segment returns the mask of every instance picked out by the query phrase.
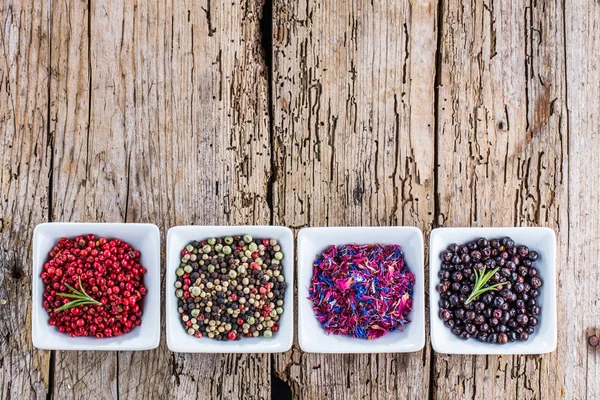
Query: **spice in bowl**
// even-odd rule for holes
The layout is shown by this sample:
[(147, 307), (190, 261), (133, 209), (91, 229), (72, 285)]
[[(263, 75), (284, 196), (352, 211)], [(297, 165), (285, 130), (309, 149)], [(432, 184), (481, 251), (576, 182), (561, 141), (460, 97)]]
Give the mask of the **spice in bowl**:
[(411, 321), (407, 319), (412, 309), (412, 299), (415, 277), (406, 264), (400, 246), (393, 245), (370, 244), (366, 245), (348, 244), (350, 245), (331, 246), (319, 255), (313, 265), (313, 275), (309, 292), (309, 299), (319, 322), (326, 333), (370, 340), (378, 338), (390, 332), (400, 329)]
[(248, 235), (229, 236), (190, 242), (181, 252), (180, 266), (176, 271), (175, 293), (178, 300), (178, 310), (181, 322), (187, 333), (198, 338), (206, 337), (222, 341), (239, 340), (243, 337), (260, 337), (270, 338), (278, 331), (280, 318), (284, 310), (284, 297), (287, 285), (283, 273), (281, 261), (284, 255), (276, 239), (256, 239)]
[(534, 264), (540, 255), (526, 246), (518, 245), (509, 237), (490, 240), (483, 238), (462, 245), (452, 244), (441, 254), (442, 265), (439, 274), (440, 282), (437, 289), (440, 294), (439, 316), (454, 334), (464, 340), (475, 338), (482, 342), (502, 344), (517, 341), (526, 342), (535, 331), (541, 311), (538, 301), (542, 281)]
[(143, 283), (143, 277), (147, 270), (140, 264), (140, 253), (129, 244), (119, 239), (96, 238), (93, 234), (73, 238), (61, 238), (50, 252), (48, 261), (44, 264), (41, 277), (44, 284), (43, 305), (49, 316), (49, 325), (57, 327), (59, 331), (72, 337), (89, 336), (99, 338), (115, 337), (128, 333), (141, 324), (142, 309), (141, 304), (147, 290)]

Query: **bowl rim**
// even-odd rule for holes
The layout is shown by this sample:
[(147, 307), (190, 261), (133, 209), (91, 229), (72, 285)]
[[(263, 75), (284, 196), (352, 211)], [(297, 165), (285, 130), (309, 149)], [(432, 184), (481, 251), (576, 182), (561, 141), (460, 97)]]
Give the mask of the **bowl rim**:
[[(457, 227), (441, 227), (432, 229), (430, 236), (429, 251), (429, 302), (430, 324), (430, 335), (432, 347), (435, 352), (441, 354), (490, 355), (532, 355), (552, 353), (557, 349), (557, 281), (556, 256), (557, 252), (556, 231), (552, 228), (541, 226), (493, 226), (477, 227), (459, 226)], [(438, 298), (436, 286), (439, 279), (437, 275), (441, 265), (438, 254), (434, 253), (435, 249), (432, 244), (435, 237), (441, 234), (448, 234), (456, 231), (469, 232), (485, 232), (494, 231), (498, 237), (512, 235), (508, 231), (535, 231), (540, 236), (544, 234), (549, 235), (545, 239), (550, 247), (550, 254), (548, 258), (549, 273), (552, 279), (543, 281), (550, 283), (548, 298), (551, 302), (544, 306), (549, 314), (549, 324), (552, 329), (547, 335), (547, 340), (543, 343), (535, 343), (535, 338), (525, 343), (516, 343), (510, 347), (478, 342), (464, 342), (469, 343), (470, 351), (458, 350), (443, 341), (440, 335), (447, 337), (452, 334), (447, 328), (441, 325), (437, 313), (438, 306), (436, 298)], [(525, 347), (529, 350), (522, 351), (521, 347)], [(448, 332), (441, 333), (442, 328)], [(445, 246), (454, 242), (448, 241)]]
[[(297, 240), (298, 255), (297, 266), (298, 334), (298, 340), (300, 348), (307, 353), (334, 354), (393, 354), (412, 353), (420, 351), (424, 348), (426, 339), (426, 292), (425, 247), (423, 231), (418, 227), (413, 225), (405, 225), (401, 226), (336, 226), (306, 227), (299, 230)], [(413, 307), (413, 312), (418, 313), (421, 322), (410, 336), (412, 342), (410, 348), (405, 350), (400, 350), (389, 344), (386, 349), (374, 348), (377, 340), (368, 341), (360, 339), (344, 338), (351, 339), (354, 343), (341, 343), (336, 347), (323, 351), (321, 346), (313, 345), (317, 339), (307, 340), (307, 333), (300, 328), (300, 324), (308, 318), (315, 318), (309, 301), (306, 297), (308, 290), (301, 286), (302, 278), (313, 274), (307, 270), (313, 263), (308, 260), (304, 260), (302, 255), (303, 249), (302, 242), (309, 239), (311, 234), (319, 231), (324, 232), (333, 231), (350, 231), (354, 234), (363, 235), (371, 231), (391, 231), (409, 233), (416, 236), (417, 243), (415, 255), (418, 259), (417, 265), (411, 264), (410, 267), (412, 272), (423, 275), (419, 284), (421, 292), (419, 298), (418, 307)], [(363, 244), (378, 243), (378, 240), (358, 240), (354, 243)], [(406, 247), (396, 240), (391, 240), (388, 242), (401, 245), (404, 251)], [(335, 243), (328, 242), (323, 244), (323, 249)]]
[[(151, 319), (148, 324), (152, 326), (146, 328), (152, 335), (143, 335), (131, 345), (120, 343), (114, 339), (121, 339), (126, 336), (109, 338), (113, 343), (100, 342), (96, 344), (72, 344), (68, 346), (55, 346), (51, 338), (43, 334), (53, 328), (39, 320), (44, 317), (40, 308), (34, 305), (42, 301), (39, 295), (40, 284), (42, 285), (40, 274), (46, 259), (42, 253), (38, 259), (37, 248), (39, 244), (39, 237), (44, 229), (57, 229), (63, 226), (69, 226), (90, 227), (90, 231), (85, 233), (99, 235), (92, 230), (98, 226), (112, 226), (117, 227), (126, 225), (146, 229), (145, 235), (149, 235), (158, 242), (157, 248), (152, 250), (150, 257), (156, 258), (156, 271), (151, 272), (155, 275), (155, 289), (145, 295), (148, 302), (154, 299), (153, 303), (160, 304), (160, 282), (161, 270), (160, 247), (161, 240), (159, 227), (154, 224), (150, 223), (104, 222), (44, 222), (36, 225), (32, 238), (32, 275), (31, 300), (32, 304), (31, 319), (31, 333), (32, 343), (35, 348), (43, 350), (76, 351), (141, 351), (153, 349), (159, 347), (161, 334), (160, 323), (160, 307), (153, 313), (156, 317)], [(125, 241), (130, 242), (125, 236), (119, 233), (119, 238)], [(43, 328), (36, 330), (36, 326)], [(80, 338), (66, 338), (67, 340)], [(148, 269), (146, 274), (151, 273)]]
[[(242, 354), (281, 353), (291, 349), (295, 332), (294, 296), (295, 254), (295, 239), (293, 231), (285, 225), (175, 225), (168, 230), (167, 235), (165, 254), (166, 259), (165, 264), (165, 325), (167, 346), (171, 352), (184, 354), (203, 353)], [(285, 312), (292, 317), (286, 319), (286, 329), (278, 331), (274, 338), (269, 339), (273, 345), (272, 349), (265, 349), (262, 341), (251, 342), (242, 340), (233, 342), (220, 342), (215, 340), (191, 338), (187, 333), (175, 334), (175, 329), (181, 329), (180, 325), (174, 317), (177, 311), (172, 308), (174, 296), (171, 290), (174, 278), (171, 273), (173, 268), (170, 251), (177, 251), (177, 255), (180, 250), (171, 249), (169, 244), (172, 243), (173, 237), (179, 231), (190, 231), (189, 235), (194, 236), (188, 240), (198, 240), (195, 235), (205, 235), (204, 231), (214, 229), (226, 231), (234, 231), (239, 230), (241, 234), (246, 234), (248, 230), (279, 231), (282, 238), (280, 243), (284, 244), (283, 240), (288, 240), (288, 252), (292, 254), (283, 258), (288, 262), (284, 266), (289, 265), (290, 271), (286, 271), (285, 279), (288, 284), (285, 296)], [(182, 351), (181, 346), (175, 339), (184, 337), (187, 343), (193, 344)], [(215, 233), (215, 236), (232, 235), (236, 233)], [(264, 233), (270, 235), (269, 231)]]

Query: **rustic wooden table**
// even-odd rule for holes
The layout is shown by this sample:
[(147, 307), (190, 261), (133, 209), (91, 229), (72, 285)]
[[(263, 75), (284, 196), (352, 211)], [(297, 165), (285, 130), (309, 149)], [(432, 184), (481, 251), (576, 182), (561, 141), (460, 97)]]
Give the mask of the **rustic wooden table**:
[[(600, 349), (588, 345), (588, 336), (598, 333), (600, 280), (598, 264), (600, 227), (596, 221), (600, 200), (600, 5), (597, 0), (534, 1), (454, 0), (307, 0), (147, 1), (5, 0), (0, 5), (0, 187), (0, 399), (37, 398), (285, 398), (286, 391), (302, 399), (423, 398), (600, 398)], [(172, 354), (163, 337), (155, 351), (118, 353), (38, 351), (31, 344), (31, 241), (34, 225), (46, 221), (119, 221), (156, 223), (164, 235), (169, 227), (180, 224), (278, 224), (293, 227), (332, 225), (417, 225), (428, 235), (435, 226), (539, 225), (554, 228), (558, 236), (559, 339), (557, 352), (542, 356), (448, 356), (434, 353), (428, 344), (422, 352), (405, 355), (305, 355), (298, 347), (279, 355), (208, 355)]]

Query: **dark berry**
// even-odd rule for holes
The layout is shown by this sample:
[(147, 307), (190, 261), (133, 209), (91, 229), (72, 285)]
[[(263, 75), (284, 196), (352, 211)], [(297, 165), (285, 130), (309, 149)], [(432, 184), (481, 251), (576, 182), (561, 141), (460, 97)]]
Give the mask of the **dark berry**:
[(448, 261), (449, 263), (453, 256), (453, 254), (451, 251), (447, 250), (446, 250), (442, 252), (441, 257), (443, 261), (447, 263)]
[(533, 289), (537, 289), (541, 287), (542, 286), (542, 282), (540, 278), (536, 276), (535, 276), (530, 279), (530, 284)]
[(498, 336), (498, 343), (501, 344), (506, 344), (508, 341), (508, 335), (507, 337), (506, 333), (500, 333)]
[(450, 320), (451, 316), (451, 312), (446, 309), (441, 309), (439, 313), (440, 318), (444, 321), (446, 321)]
[(527, 315), (523, 314), (518, 314), (516, 318), (517, 323), (518, 323), (521, 325), (525, 325), (528, 323), (528, 319)]

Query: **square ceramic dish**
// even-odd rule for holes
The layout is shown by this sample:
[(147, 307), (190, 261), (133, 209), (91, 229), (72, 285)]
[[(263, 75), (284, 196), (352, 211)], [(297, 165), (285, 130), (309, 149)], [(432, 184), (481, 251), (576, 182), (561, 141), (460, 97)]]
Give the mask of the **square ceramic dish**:
[[(415, 227), (323, 227), (301, 229), (298, 236), (298, 334), (300, 347), (306, 352), (321, 353), (398, 353), (419, 351), (424, 347), (425, 339), (424, 258), (423, 237), (421, 231)], [(415, 276), (415, 283), (413, 295), (413, 308), (409, 316), (411, 322), (404, 327), (403, 331), (391, 332), (378, 339), (371, 340), (359, 339), (338, 335), (327, 335), (321, 327), (315, 316), (309, 296), (309, 288), (313, 273), (313, 264), (319, 254), (331, 245), (354, 244), (397, 244), (402, 246), (406, 263)]]
[[(53, 350), (114, 350), (123, 351), (152, 349), (158, 347), (160, 338), (160, 233), (156, 225), (150, 224), (122, 223), (43, 223), (35, 228), (33, 239), (33, 273), (32, 338), (34, 346), (40, 349)], [(49, 317), (42, 304), (42, 297), (44, 289), (40, 274), (51, 250), (61, 237), (73, 238), (85, 234), (94, 234), (99, 237), (113, 238), (117, 237), (127, 242), (141, 253), (141, 263), (148, 270), (143, 279), (148, 291), (143, 302), (142, 324), (127, 334), (117, 337), (99, 339), (90, 337), (69, 337), (48, 324)]]
[[(171, 351), (185, 353), (271, 353), (284, 352), (291, 348), (294, 332), (293, 290), (294, 270), (294, 240), (292, 231), (288, 227), (276, 226), (178, 226), (170, 229), (167, 236), (166, 300), (166, 319), (167, 345)], [(177, 309), (177, 300), (175, 293), (176, 269), (180, 266), (181, 250), (193, 240), (203, 240), (213, 237), (240, 235), (249, 234), (255, 238), (265, 238), (276, 239), (281, 247), (284, 257), (282, 261), (283, 271), (287, 284), (284, 300), (284, 311), (281, 317), (279, 330), (270, 338), (259, 337), (255, 338), (243, 338), (238, 341), (219, 341), (206, 337), (198, 339), (188, 334), (182, 327)]]
[[(492, 228), (439, 228), (432, 231), (430, 239), (430, 320), (432, 345), (435, 352), (451, 354), (541, 354), (556, 350), (557, 338), (556, 278), (556, 241), (555, 232), (549, 228), (539, 227), (522, 227)], [(438, 315), (440, 297), (436, 287), (439, 282), (438, 276), (441, 266), (440, 254), (452, 243), (463, 244), (482, 237), (489, 239), (500, 238), (510, 236), (517, 245), (525, 245), (539, 253), (539, 259), (533, 264), (539, 271), (539, 275), (543, 282), (538, 299), (541, 310), (539, 317), (539, 324), (527, 342), (510, 342), (504, 345), (483, 343), (474, 339), (462, 340), (453, 334), (449, 328), (445, 327)]]

